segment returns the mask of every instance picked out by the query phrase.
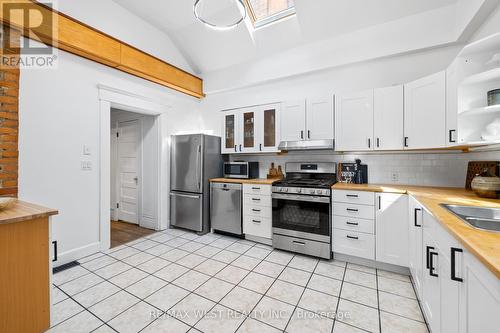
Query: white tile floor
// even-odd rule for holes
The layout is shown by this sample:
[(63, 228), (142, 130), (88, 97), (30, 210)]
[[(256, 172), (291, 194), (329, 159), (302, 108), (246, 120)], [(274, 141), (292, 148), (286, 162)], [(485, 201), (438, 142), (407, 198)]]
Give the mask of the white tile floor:
[(99, 253), (80, 259), (81, 265), (54, 275), (53, 301), (54, 309), (52, 327), (49, 332), (199, 332), (332, 332), (336, 333), (363, 332), (428, 332), (409, 277), (371, 268), (333, 260), (327, 261), (275, 250), (267, 246), (235, 238), (213, 234), (201, 236), (181, 230), (166, 230), (113, 249), (106, 253)]

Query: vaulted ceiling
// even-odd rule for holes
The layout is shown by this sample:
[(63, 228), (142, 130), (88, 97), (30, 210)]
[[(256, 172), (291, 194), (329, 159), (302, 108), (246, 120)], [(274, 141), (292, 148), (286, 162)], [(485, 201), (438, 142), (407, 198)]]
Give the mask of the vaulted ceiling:
[[(289, 19), (255, 30), (249, 21), (234, 30), (222, 32), (210, 30), (198, 22), (193, 14), (193, 0), (114, 0), (119, 4), (148, 21), (169, 35), (177, 45), (195, 71), (199, 74), (215, 71), (237, 64), (251, 61), (301, 45), (333, 37), (401, 18), (452, 4), (457, 0), (295, 0), (297, 15)], [(207, 15), (211, 17), (233, 16), (236, 8), (232, 0), (204, 0), (206, 10), (210, 11)]]

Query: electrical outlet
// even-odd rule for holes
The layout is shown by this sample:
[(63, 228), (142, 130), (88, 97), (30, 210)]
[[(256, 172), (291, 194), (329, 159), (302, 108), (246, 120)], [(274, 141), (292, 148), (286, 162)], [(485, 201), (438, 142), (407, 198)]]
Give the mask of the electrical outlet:
[(391, 174), (391, 180), (394, 184), (395, 183), (399, 182), (399, 172), (397, 172), (393, 171)]
[(92, 170), (92, 162), (90, 161), (81, 161), (81, 170), (84, 171), (88, 171)]

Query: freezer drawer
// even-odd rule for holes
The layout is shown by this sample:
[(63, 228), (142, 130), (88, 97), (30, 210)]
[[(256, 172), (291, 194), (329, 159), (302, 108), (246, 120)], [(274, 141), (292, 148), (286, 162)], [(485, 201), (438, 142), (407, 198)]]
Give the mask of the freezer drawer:
[(172, 192), (170, 194), (170, 222), (172, 226), (183, 228), (199, 232), (203, 232), (203, 195), (194, 193)]
[(212, 183), (211, 186), (211, 207), (210, 211), (211, 221), (211, 227), (215, 230), (226, 232), (238, 235), (242, 235), (242, 184)]

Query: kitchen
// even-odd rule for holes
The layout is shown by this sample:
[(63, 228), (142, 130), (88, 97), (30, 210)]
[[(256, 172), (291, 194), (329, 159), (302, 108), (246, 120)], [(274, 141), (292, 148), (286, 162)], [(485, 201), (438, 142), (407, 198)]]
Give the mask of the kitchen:
[[(13, 227), (27, 228), (33, 219), (45, 227), (38, 238), (48, 257), (26, 259), (5, 240), (4, 250), (22, 267), (31, 267), (37, 259), (48, 263), (50, 294), (37, 300), (50, 304), (41, 314), (40, 329), (25, 328), (25, 332), (189, 331), (268, 332), (495, 332), (500, 322), (500, 239), (498, 234), (500, 137), (498, 123), (500, 30), (498, 1), (409, 1), (392, 4), (387, 1), (343, 3), (286, 1), (288, 8), (261, 20), (255, 16), (254, 0), (223, 0), (228, 7), (214, 15), (209, 0), (164, 4), (106, 0), (101, 3), (76, 1), (59, 4), (61, 12), (120, 40), (123, 56), (116, 66), (60, 46), (59, 68), (45, 71), (20, 70), (19, 94), (19, 200), (18, 205), (7, 209), (0, 226), (13, 228), (11, 239), (24, 239)], [(153, 221), (147, 235), (113, 248), (109, 244), (109, 215), (115, 203), (109, 196), (109, 121), (104, 111), (112, 108), (154, 117), (154, 168), (137, 169), (138, 218)], [(202, 85), (176, 84), (147, 72), (147, 68), (126, 59), (129, 44), (175, 66), (179, 75), (198, 74)], [(0, 308), (17, 325), (22, 325), (9, 298)], [(242, 18), (234, 27), (210, 26), (213, 20), (227, 24), (230, 15)], [(144, 35), (157, 37), (143, 40), (120, 22), (132, 22)], [(71, 74), (82, 73), (76, 90), (68, 91)], [(117, 19), (104, 24), (104, 12), (115, 12)], [(45, 294), (45, 272), (35, 288)], [(158, 181), (153, 185), (145, 179), (148, 171)], [(167, 11), (169, 5), (178, 9), (179, 18)], [(64, 91), (57, 104), (54, 91)], [(71, 113), (65, 112), (67, 104), (75, 105)], [(56, 209), (31, 206), (28, 201)], [(98, 14), (93, 6), (104, 6)]]

